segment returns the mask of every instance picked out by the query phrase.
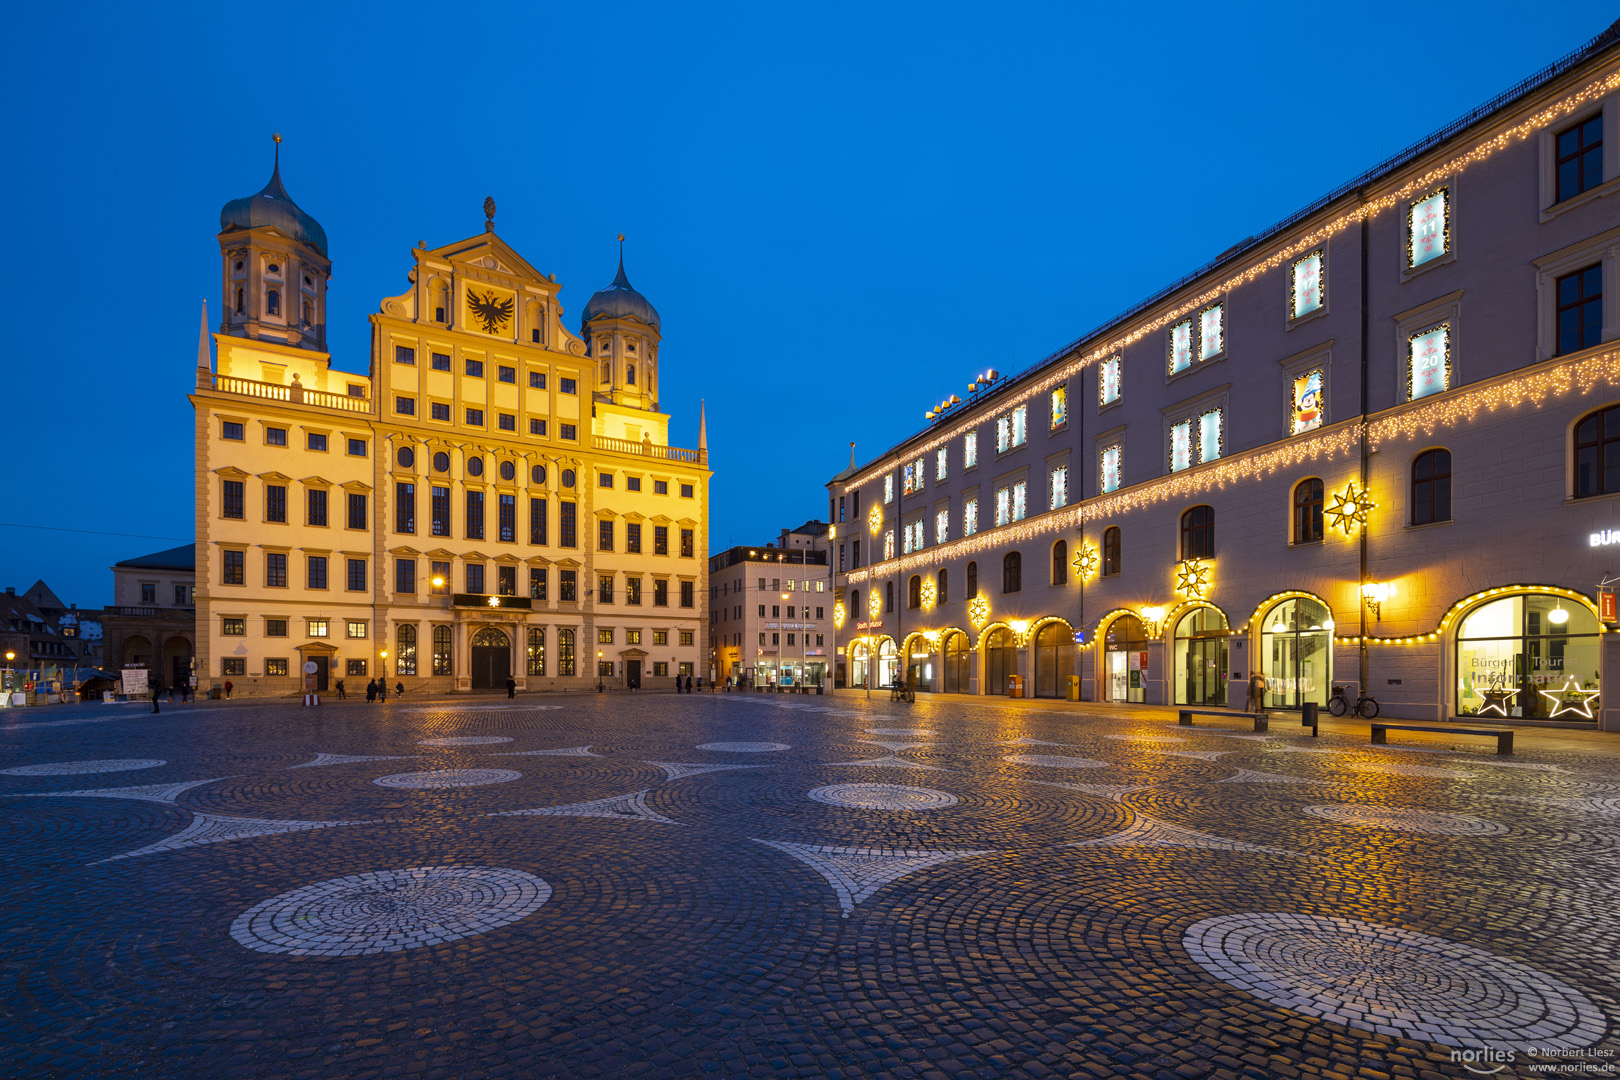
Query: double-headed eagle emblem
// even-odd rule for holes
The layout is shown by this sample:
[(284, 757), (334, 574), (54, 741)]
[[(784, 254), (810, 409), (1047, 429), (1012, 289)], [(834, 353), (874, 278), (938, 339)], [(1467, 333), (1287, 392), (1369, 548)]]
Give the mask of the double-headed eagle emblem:
[(493, 293), (487, 292), (481, 297), (473, 290), (469, 288), (467, 292), (467, 302), (473, 317), (481, 321), (483, 332), (491, 334), (498, 333), (512, 317), (514, 309), (514, 301), (510, 298), (500, 299)]

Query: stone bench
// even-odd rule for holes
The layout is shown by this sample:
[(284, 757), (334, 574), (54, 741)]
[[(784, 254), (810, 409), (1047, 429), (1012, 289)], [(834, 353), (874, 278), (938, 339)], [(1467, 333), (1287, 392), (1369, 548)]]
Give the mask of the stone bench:
[(1513, 730), (1470, 728), (1407, 724), (1373, 723), (1370, 727), (1371, 744), (1386, 745), (1388, 730), (1411, 731), (1496, 738), (1498, 755), (1513, 755)]
[(1181, 709), (1179, 713), (1178, 723), (1182, 726), (1194, 726), (1193, 719), (1194, 715), (1217, 716), (1231, 718), (1253, 719), (1253, 730), (1257, 732), (1268, 732), (1268, 716), (1263, 713), (1247, 713), (1222, 710), (1207, 710)]

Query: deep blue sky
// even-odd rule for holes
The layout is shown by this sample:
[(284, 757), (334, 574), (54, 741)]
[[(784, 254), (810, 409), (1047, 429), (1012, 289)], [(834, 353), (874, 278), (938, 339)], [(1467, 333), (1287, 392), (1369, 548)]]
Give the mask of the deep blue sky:
[[(192, 380), (200, 300), (218, 317), (218, 208), (261, 188), (270, 170), (271, 131), (284, 133), (283, 176), (291, 195), (327, 229), (334, 263), (329, 338), (337, 367), (364, 371), (378, 299), (403, 291), (411, 244), (441, 245), (480, 231), (485, 194), (498, 200), (498, 233), (560, 283), (571, 329), (590, 294), (614, 276), (617, 232), (626, 232), (629, 277), (662, 313), (665, 399), (675, 444), (695, 446), (699, 398), (708, 399), (714, 548), (760, 541), (825, 510), (824, 481), (847, 462), (850, 439), (863, 462), (923, 424), (922, 412), (988, 366), (1015, 371), (1601, 32), (1617, 12), (1577, 0), (1478, 4), (1448, 12), (1402, 4), (861, 4), (613, 5), (203, 5), (23, 5), (13, 12), (0, 79), (8, 105), (0, 172), (9, 256), (3, 521), (188, 539), (192, 520)], [(111, 601), (110, 563), (174, 542), (0, 528), (0, 586), (44, 579), (81, 607)]]

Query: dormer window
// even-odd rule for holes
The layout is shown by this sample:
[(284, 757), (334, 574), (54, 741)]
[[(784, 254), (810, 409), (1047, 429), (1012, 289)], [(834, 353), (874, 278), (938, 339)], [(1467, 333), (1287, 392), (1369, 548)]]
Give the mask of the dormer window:
[(272, 289), (267, 291), (266, 298), (266, 306), (267, 314), (278, 317), (281, 313), (281, 298), (278, 290)]

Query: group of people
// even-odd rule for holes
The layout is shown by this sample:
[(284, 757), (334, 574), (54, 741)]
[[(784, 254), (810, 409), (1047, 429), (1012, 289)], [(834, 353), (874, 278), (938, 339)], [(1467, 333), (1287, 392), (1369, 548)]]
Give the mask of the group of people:
[[(386, 701), (389, 689), (384, 678), (373, 678), (368, 681), (366, 688), (366, 701), (369, 703)], [(334, 686), (338, 699), (343, 700), (347, 699), (346, 689), (344, 680), (340, 678), (335, 681)], [(396, 684), (395, 693), (400, 696), (404, 695), (405, 689), (402, 682)]]
[[(681, 676), (677, 675), (675, 679), (675, 687), (678, 692), (692, 693), (694, 685), (692, 675)], [(702, 686), (702, 680), (699, 676), (697, 679), (697, 690), (701, 692)]]

